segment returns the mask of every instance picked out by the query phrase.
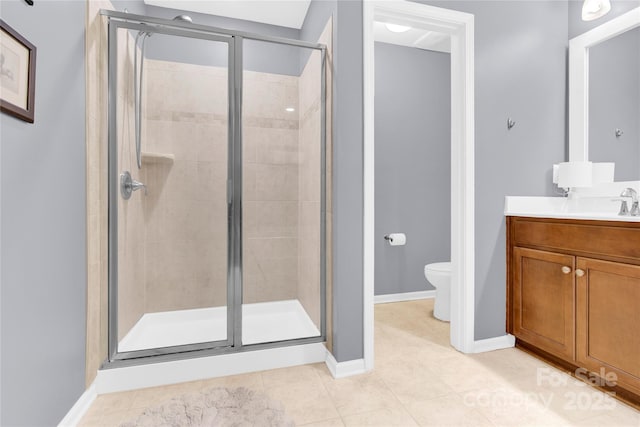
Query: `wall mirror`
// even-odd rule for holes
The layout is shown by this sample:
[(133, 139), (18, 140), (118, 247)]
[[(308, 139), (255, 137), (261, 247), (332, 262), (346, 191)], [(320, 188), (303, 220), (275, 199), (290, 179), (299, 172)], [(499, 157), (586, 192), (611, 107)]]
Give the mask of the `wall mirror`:
[(570, 40), (569, 47), (569, 161), (616, 162), (615, 181), (640, 180), (640, 8), (636, 8)]

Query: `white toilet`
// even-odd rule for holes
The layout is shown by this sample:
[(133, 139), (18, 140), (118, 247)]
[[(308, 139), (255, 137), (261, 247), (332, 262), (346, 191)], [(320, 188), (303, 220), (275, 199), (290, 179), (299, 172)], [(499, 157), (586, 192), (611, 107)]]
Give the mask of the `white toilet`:
[(440, 262), (426, 265), (424, 269), (426, 279), (436, 288), (436, 292), (434, 308), (434, 316), (438, 319), (444, 321), (450, 321), (450, 317), (451, 271), (451, 262)]

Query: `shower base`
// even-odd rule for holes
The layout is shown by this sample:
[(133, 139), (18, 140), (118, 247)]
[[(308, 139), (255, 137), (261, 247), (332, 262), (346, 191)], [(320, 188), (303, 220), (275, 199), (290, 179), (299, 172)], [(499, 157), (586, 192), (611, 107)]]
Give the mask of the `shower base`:
[[(208, 308), (160, 312), (144, 314), (120, 342), (117, 351), (124, 352), (222, 340), (227, 339), (227, 307)], [(242, 342), (245, 345), (319, 336), (319, 331), (298, 300), (281, 301), (249, 304), (242, 304), (243, 323)]]

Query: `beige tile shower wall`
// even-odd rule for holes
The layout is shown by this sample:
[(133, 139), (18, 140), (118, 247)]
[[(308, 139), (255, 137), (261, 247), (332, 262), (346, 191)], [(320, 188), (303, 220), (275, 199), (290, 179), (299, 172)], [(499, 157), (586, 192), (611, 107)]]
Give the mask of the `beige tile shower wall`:
[[(298, 218), (299, 222), (298, 251), (299, 268), (297, 288), (298, 298), (307, 312), (318, 328), (320, 328), (320, 253), (321, 172), (321, 52), (313, 51), (300, 77), (300, 92), (299, 103), (300, 119), (299, 142), (299, 193)], [(327, 216), (327, 236), (330, 236), (331, 183), (330, 178), (331, 150), (330, 113), (327, 117), (327, 202), (326, 210)], [(331, 26), (329, 21), (319, 41), (330, 46)], [(331, 91), (330, 76), (327, 80), (327, 112), (331, 111), (330, 95)], [(327, 251), (327, 266), (331, 265), (330, 251)], [(329, 289), (331, 275), (327, 273), (327, 283)], [(330, 248), (331, 243), (328, 238), (326, 247)], [(326, 305), (330, 306), (330, 299)]]
[[(108, 312), (108, 183), (107, 164), (108, 90), (107, 53), (108, 43), (106, 19), (99, 15), (100, 9), (115, 10), (108, 0), (92, 0), (87, 2), (85, 51), (86, 55), (86, 99), (87, 211), (88, 224), (87, 237), (87, 324), (86, 385), (94, 380), (97, 371), (107, 356)], [(119, 299), (119, 337), (123, 337), (144, 312), (144, 241), (143, 200), (135, 195), (128, 203), (119, 198), (118, 205), (120, 212), (118, 237), (120, 266), (119, 271), (120, 292)], [(133, 58), (134, 40), (125, 31), (121, 31), (118, 40), (118, 80), (120, 84), (117, 96), (118, 106), (118, 162), (121, 170), (129, 170), (136, 179), (144, 180), (144, 175), (139, 173), (135, 165), (133, 107)]]
[(106, 26), (103, 19), (99, 14), (100, 9), (114, 9), (108, 0), (92, 0), (87, 2), (85, 55), (86, 53), (86, 153), (87, 175), (87, 302), (86, 365), (86, 386), (92, 383), (101, 364), (107, 356), (107, 180), (107, 44)]
[[(145, 248), (146, 260), (146, 312), (153, 312), (225, 306), (227, 301), (227, 206), (226, 202), (228, 145), (227, 122), (228, 109), (227, 102), (228, 79), (227, 69), (155, 60), (145, 60), (145, 97), (144, 108), (145, 126), (143, 136), (142, 151), (153, 155), (143, 157), (148, 189), (144, 210), (147, 231)], [(154, 161), (154, 155), (173, 156), (174, 161)]]
[(326, 345), (329, 351), (332, 352), (333, 342), (332, 316), (333, 302), (333, 249), (332, 189), (333, 181), (332, 177), (333, 163), (333, 110), (332, 106), (333, 88), (333, 35), (332, 18), (329, 19), (319, 39), (319, 43), (323, 43), (327, 47), (325, 62), (326, 106), (325, 104), (326, 118), (325, 128), (326, 136), (326, 180), (326, 229), (325, 233), (326, 239), (326, 308), (325, 312), (326, 316)]
[[(166, 311), (226, 305), (227, 294), (227, 223), (226, 190), (228, 145), (227, 122), (227, 69), (147, 59), (145, 63), (145, 86), (143, 152), (174, 156), (173, 162), (144, 163), (149, 191), (144, 207), (146, 228), (146, 312)], [(285, 111), (285, 106), (297, 106), (297, 78), (263, 73), (246, 72), (243, 109), (244, 139), (243, 221), (244, 253), (244, 303), (251, 303), (295, 298), (298, 269), (297, 243), (298, 221), (298, 116)]]
[(320, 198), (321, 194), (320, 181), (321, 164), (320, 113), (320, 62), (321, 56), (319, 51), (313, 51), (300, 77), (300, 88), (299, 109), (301, 118), (299, 136), (300, 145), (299, 156), (299, 172), (298, 213), (299, 227), (298, 244), (299, 248), (298, 257), (300, 267), (298, 277), (297, 291), (299, 299), (316, 326), (320, 327)]
[[(243, 275), (243, 303), (252, 303), (296, 299), (298, 274), (298, 237), (299, 229), (298, 212), (299, 138), (298, 95), (298, 77), (245, 71), (244, 75), (243, 122)], [(297, 111), (287, 112), (286, 107), (293, 107)]]
[[(143, 191), (135, 191), (127, 201), (117, 196), (118, 211), (118, 341), (123, 338), (145, 313), (145, 243), (146, 231), (143, 208), (145, 196)], [(117, 155), (118, 173), (129, 171), (133, 179), (146, 182), (145, 169), (138, 169), (136, 158), (134, 99), (134, 69), (133, 65), (135, 42), (129, 31), (121, 29), (118, 33), (117, 120)]]

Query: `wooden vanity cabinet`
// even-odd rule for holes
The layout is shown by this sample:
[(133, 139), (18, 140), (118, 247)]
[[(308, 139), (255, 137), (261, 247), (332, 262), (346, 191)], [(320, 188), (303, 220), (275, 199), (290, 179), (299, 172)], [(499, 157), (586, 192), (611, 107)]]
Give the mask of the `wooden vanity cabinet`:
[(624, 222), (507, 217), (507, 330), (516, 337), (516, 345), (573, 371), (582, 368), (605, 378), (618, 395), (640, 406), (640, 223)]
[(514, 247), (513, 252), (514, 275), (513, 280), (513, 329), (512, 334), (539, 348), (559, 357), (573, 359), (575, 347), (575, 281), (572, 272), (575, 268), (575, 257), (568, 255), (519, 247)]
[(578, 365), (586, 368), (590, 371), (598, 373), (603, 367), (605, 372), (614, 372), (617, 378), (617, 383), (626, 385), (633, 393), (640, 394), (640, 266), (583, 258), (577, 258), (577, 269), (585, 272), (583, 276), (577, 278), (576, 343), (576, 360)]

